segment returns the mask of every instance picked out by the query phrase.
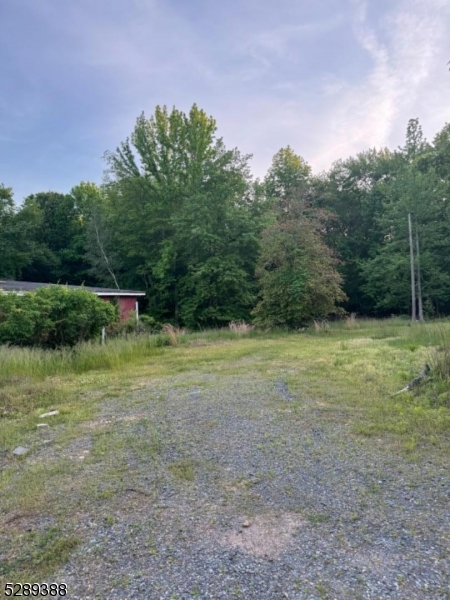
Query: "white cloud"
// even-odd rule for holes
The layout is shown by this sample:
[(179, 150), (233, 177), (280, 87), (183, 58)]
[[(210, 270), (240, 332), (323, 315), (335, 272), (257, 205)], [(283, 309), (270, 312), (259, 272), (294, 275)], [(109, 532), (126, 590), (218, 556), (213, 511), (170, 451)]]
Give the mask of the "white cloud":
[(448, 75), (444, 68), (444, 53), (447, 48), (450, 31), (449, 23), (450, 5), (440, 0), (406, 0), (385, 17), (383, 25), (387, 42), (382, 43), (373, 28), (368, 22), (365, 2), (355, 1), (354, 33), (361, 47), (372, 58), (372, 67), (363, 80), (353, 85), (343, 85), (339, 96), (333, 95), (334, 106), (330, 107), (319, 133), (321, 141), (311, 161), (316, 168), (327, 168), (332, 161), (368, 148), (397, 145), (403, 141), (398, 134), (405, 131), (408, 118), (419, 116), (427, 129), (429, 123), (441, 128), (444, 124), (442, 118), (447, 110), (440, 108), (441, 122), (437, 123), (428, 101), (433, 98), (435, 103), (443, 107), (446, 99), (441, 94), (440, 78), (445, 79)]
[(312, 37), (319, 36), (323, 36), (337, 27), (342, 23), (342, 19), (341, 15), (337, 15), (330, 19), (315, 21), (307, 21), (299, 24), (274, 27), (264, 29), (252, 36), (244, 44), (243, 51), (267, 68), (271, 67), (275, 60), (285, 57), (288, 52), (290, 47), (294, 44), (298, 45), (299, 41)]
[[(55, 152), (33, 177), (40, 185), (48, 169), (46, 189), (51, 188), (56, 172), (71, 172), (70, 186), (99, 170), (97, 180), (101, 180), (101, 153), (113, 148), (129, 134), (140, 111), (151, 114), (157, 103), (188, 110), (193, 101), (215, 117), (226, 143), (254, 156), (252, 167), (257, 176), (263, 176), (276, 150), (289, 144), (311, 164), (315, 171), (329, 167), (333, 161), (375, 146), (395, 147), (403, 142), (408, 119), (418, 116), (429, 138), (449, 120), (450, 80), (447, 63), (450, 59), (450, 2), (446, 0), (391, 0), (390, 4), (357, 0), (321, 0), (316, 3), (300, 3), (293, 0), (231, 0), (227, 3), (196, 3), (192, 10), (173, 0), (81, 0), (66, 2), (23, 0), (28, 6), (27, 15), (17, 12), (6, 25), (3, 40), (10, 39), (8, 66), (13, 90), (22, 90), (15, 98), (5, 93), (0, 102), (4, 116), (3, 138), (17, 135), (17, 141), (44, 133), (44, 145), (60, 141), (65, 148), (73, 148), (74, 156)], [(75, 169), (77, 163), (91, 166), (89, 175)], [(28, 28), (19, 42), (25, 15)], [(29, 178), (27, 193), (38, 189)], [(46, 154), (40, 142), (35, 153)], [(15, 187), (14, 177), (3, 176)], [(87, 99), (78, 114), (80, 99)]]

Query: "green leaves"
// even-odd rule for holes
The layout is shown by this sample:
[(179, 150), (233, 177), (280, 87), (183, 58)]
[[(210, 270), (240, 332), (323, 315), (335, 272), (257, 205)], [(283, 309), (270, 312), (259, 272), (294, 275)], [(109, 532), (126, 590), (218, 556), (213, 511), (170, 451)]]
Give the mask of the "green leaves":
[(335, 267), (337, 262), (332, 253), (323, 240), (323, 232), (326, 222), (326, 215), (311, 204), (311, 185), (308, 179), (309, 167), (288, 148), (277, 153), (265, 182), (266, 192), (273, 210), (274, 222), (264, 230), (261, 240), (261, 248), (256, 273), (260, 287), (260, 298), (253, 312), (258, 323), (267, 326), (297, 328), (313, 318), (321, 318), (338, 311), (336, 304), (346, 299), (341, 289), (341, 278)]
[(21, 277), (25, 280), (49, 283), (62, 283), (80, 284), (89, 281), (89, 265), (86, 259), (86, 230), (84, 216), (84, 212), (89, 210), (88, 204), (83, 204), (84, 199), (81, 193), (76, 197), (70, 194), (61, 194), (54, 192), (41, 192), (30, 196), (26, 198), (22, 207), (18, 214), (18, 218), (29, 225), (28, 242), (31, 247), (31, 261), (22, 269)]
[(267, 326), (297, 328), (314, 318), (322, 318), (339, 311), (336, 304), (346, 299), (341, 289), (341, 278), (335, 267), (336, 260), (321, 238), (312, 221), (306, 217), (300, 220), (294, 219), (285, 222), (278, 222), (265, 230), (262, 237), (260, 258), (258, 263), (257, 274), (260, 286), (260, 299), (253, 312), (259, 324)]
[(120, 280), (131, 286), (146, 286), (150, 300), (149, 309), (157, 320), (173, 319), (191, 327), (224, 324), (233, 319), (247, 318), (254, 298), (254, 271), (257, 252), (259, 219), (252, 216), (252, 205), (249, 201), (250, 185), (247, 161), (237, 150), (227, 151), (221, 139), (215, 138), (216, 122), (194, 104), (188, 115), (174, 108), (170, 113), (166, 107), (157, 107), (153, 116), (147, 119), (142, 113), (131, 136), (116, 152), (109, 155), (110, 181), (106, 189), (110, 213), (109, 221), (114, 240), (113, 244), (121, 258)]
[(19, 277), (24, 267), (31, 262), (31, 255), (32, 249), (29, 238), (31, 232), (35, 227), (33, 223), (16, 211), (14, 206), (12, 189), (0, 184), (0, 278), (14, 278)]
[(23, 295), (0, 293), (0, 343), (7, 343), (15, 345), (36, 345), (46, 347), (72, 346), (79, 342), (88, 340), (100, 336), (102, 326), (107, 326), (117, 320), (117, 310), (113, 305), (98, 298), (94, 294), (82, 289), (73, 290), (62, 286), (53, 286), (40, 289)]

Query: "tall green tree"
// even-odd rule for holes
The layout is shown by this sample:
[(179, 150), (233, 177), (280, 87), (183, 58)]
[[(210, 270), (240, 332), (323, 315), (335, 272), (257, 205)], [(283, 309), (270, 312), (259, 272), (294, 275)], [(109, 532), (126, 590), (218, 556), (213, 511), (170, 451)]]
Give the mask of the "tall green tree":
[(385, 185), (395, 177), (402, 159), (387, 149), (363, 152), (354, 157), (337, 161), (328, 173), (313, 181), (316, 205), (329, 211), (337, 217), (326, 224), (326, 242), (334, 250), (341, 261), (339, 269), (344, 281), (344, 290), (349, 300), (344, 304), (348, 311), (363, 314), (370, 314), (375, 311), (376, 299), (365, 290), (364, 264), (375, 255), (383, 241), (384, 232), (379, 220), (382, 214), (385, 195)]
[(88, 283), (89, 273), (89, 265), (85, 258), (86, 248), (86, 235), (82, 212), (75, 202), (75, 198), (69, 194), (62, 194), (54, 192), (41, 192), (30, 196), (26, 198), (19, 213), (23, 218), (32, 218), (40, 225), (34, 232), (33, 244), (34, 248), (32, 262), (24, 268), (22, 275), (24, 279), (54, 283), (64, 283), (77, 284)]
[(89, 276), (93, 278), (96, 283), (110, 287), (120, 288), (118, 276), (120, 268), (120, 262), (116, 248), (114, 247), (112, 226), (110, 222), (111, 214), (107, 195), (102, 188), (93, 183), (87, 182), (82, 182), (72, 188), (70, 194), (80, 215), (84, 229), (86, 254), (85, 258), (90, 265)]
[(342, 279), (336, 269), (337, 262), (332, 251), (328, 248), (324, 240), (323, 233), (327, 219), (326, 213), (317, 209), (312, 202), (312, 196), (308, 165), (287, 147), (276, 154), (265, 181), (270, 204), (272, 208), (272, 223), (263, 230), (261, 241), (261, 251), (256, 272), (260, 287), (260, 296), (254, 312), (257, 323), (268, 326), (297, 328), (314, 318), (322, 318), (339, 311), (338, 304), (346, 299), (341, 287)]
[(188, 115), (174, 108), (170, 113), (166, 107), (157, 107), (153, 116), (147, 119), (143, 114), (139, 117), (132, 135), (115, 152), (107, 154), (109, 182), (106, 189), (111, 213), (111, 225), (122, 265), (120, 275), (127, 285), (144, 286), (148, 289), (150, 311), (159, 320), (173, 319), (189, 326), (217, 325), (248, 316), (254, 299), (254, 271), (258, 247), (258, 226), (254, 211), (247, 157), (234, 150), (227, 150), (222, 140), (216, 137), (216, 122), (194, 104)]
[(366, 261), (363, 270), (366, 281), (365, 290), (375, 301), (377, 310), (383, 313), (409, 313), (411, 308), (410, 267), (408, 219), (410, 213), (420, 245), (421, 286), (425, 309), (429, 314), (447, 312), (450, 308), (450, 218), (448, 200), (448, 186), (435, 167), (436, 162), (432, 160), (433, 148), (424, 140), (418, 120), (411, 120), (408, 126), (405, 146), (399, 154), (398, 167), (394, 177), (380, 184), (380, 190), (383, 195), (382, 211), (377, 221), (383, 233), (382, 241), (372, 258)]
[(14, 205), (12, 189), (0, 184), (0, 278), (16, 279), (20, 278), (24, 269), (32, 261), (32, 245), (31, 240), (36, 227), (35, 219), (30, 219), (29, 216), (18, 213)]

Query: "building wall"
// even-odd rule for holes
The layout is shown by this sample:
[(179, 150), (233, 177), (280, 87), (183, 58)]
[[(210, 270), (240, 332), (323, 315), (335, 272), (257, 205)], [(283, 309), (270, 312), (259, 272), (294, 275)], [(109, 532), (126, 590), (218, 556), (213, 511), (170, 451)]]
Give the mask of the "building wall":
[(130, 316), (130, 312), (134, 311), (136, 306), (136, 297), (125, 296), (123, 297), (119, 297), (119, 304), (120, 316), (121, 320), (126, 320)]
[[(137, 298), (133, 296), (120, 296), (117, 298), (118, 302), (120, 316), (120, 320), (125, 320), (129, 317), (131, 312), (135, 310), (136, 306), (136, 302)], [(116, 297), (106, 296), (99, 296), (102, 300), (109, 301), (113, 301)]]

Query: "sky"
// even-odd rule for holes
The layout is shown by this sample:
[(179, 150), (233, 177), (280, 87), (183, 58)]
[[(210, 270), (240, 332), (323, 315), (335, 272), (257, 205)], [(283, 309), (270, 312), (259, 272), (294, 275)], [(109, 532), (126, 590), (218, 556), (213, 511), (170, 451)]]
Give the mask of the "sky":
[(157, 104), (188, 111), (194, 102), (217, 120), (218, 132), (227, 146), (253, 156), (250, 165), (254, 176), (264, 177), (275, 153), (288, 144), (311, 165), (315, 173), (328, 169), (334, 161), (374, 147), (403, 146), (408, 119), (418, 117), (429, 141), (450, 119), (450, 0), (148, 0), (0, 0), (0, 183), (13, 188), (16, 204), (32, 193), (51, 190), (65, 193), (81, 181), (101, 182), (105, 167), (104, 152), (113, 150), (132, 132), (137, 117), (143, 112), (150, 118)]

